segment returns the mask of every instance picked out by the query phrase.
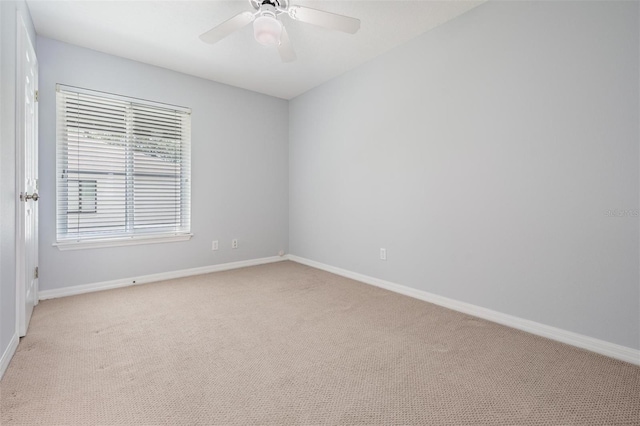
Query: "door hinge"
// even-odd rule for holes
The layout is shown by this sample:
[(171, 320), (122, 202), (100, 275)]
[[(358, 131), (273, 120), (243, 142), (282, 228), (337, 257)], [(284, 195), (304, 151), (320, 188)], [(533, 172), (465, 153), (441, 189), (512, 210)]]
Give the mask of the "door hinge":
[(39, 100), (39, 91), (37, 90), (35, 90), (35, 102), (38, 102)]
[(34, 273), (34, 277), (35, 279), (39, 278), (39, 268), (37, 267), (35, 267)]

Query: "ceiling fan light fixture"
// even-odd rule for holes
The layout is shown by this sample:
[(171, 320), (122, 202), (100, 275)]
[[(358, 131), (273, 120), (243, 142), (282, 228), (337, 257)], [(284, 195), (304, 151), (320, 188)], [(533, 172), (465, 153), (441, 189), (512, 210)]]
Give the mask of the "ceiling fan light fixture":
[(286, 14), (297, 21), (352, 34), (356, 33), (360, 27), (359, 19), (301, 6), (290, 6), (289, 0), (248, 0), (255, 12), (241, 12), (199, 36), (201, 40), (210, 44), (214, 44), (238, 30), (253, 22), (254, 26), (254, 37), (258, 43), (268, 46), (275, 46), (283, 62), (291, 62), (297, 58), (286, 28), (277, 17)]
[(279, 20), (269, 15), (263, 15), (255, 19), (254, 24), (254, 35), (256, 40), (260, 43), (267, 46), (272, 45), (278, 45), (280, 42), (283, 26)]

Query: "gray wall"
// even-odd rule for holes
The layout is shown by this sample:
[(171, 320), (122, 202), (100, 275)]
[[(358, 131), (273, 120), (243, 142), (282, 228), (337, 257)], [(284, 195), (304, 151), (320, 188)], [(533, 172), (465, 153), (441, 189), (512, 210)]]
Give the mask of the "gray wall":
[(16, 216), (15, 210), (17, 197), (15, 176), (16, 154), (15, 136), (16, 132), (15, 121), (16, 79), (17, 65), (16, 58), (17, 30), (16, 23), (17, 11), (20, 11), (33, 43), (36, 42), (35, 33), (29, 12), (24, 1), (0, 1), (0, 356), (4, 353), (11, 339), (16, 332), (16, 260), (15, 256)]
[[(290, 253), (299, 256), (633, 348), (640, 348), (639, 239), (639, 47), (638, 2), (489, 2), (290, 102)], [(607, 217), (607, 210), (634, 209), (630, 216)], [(388, 249), (388, 261), (378, 260), (380, 247)]]
[[(40, 195), (40, 289), (45, 290), (143, 275), (277, 255), (280, 250), (288, 251), (288, 105), (287, 101), (228, 86), (44, 38), (38, 37), (38, 57), (40, 65)], [(109, 248), (61, 251), (51, 245), (55, 240), (55, 83), (60, 83), (178, 105), (192, 108), (192, 231), (194, 235), (191, 241)], [(219, 240), (220, 251), (210, 251), (213, 239)], [(239, 249), (231, 250), (231, 238), (239, 238)]]

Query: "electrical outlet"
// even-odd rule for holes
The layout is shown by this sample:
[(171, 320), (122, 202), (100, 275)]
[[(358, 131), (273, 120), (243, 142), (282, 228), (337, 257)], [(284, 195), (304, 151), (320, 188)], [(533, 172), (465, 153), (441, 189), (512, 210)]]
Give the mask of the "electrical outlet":
[(232, 249), (237, 249), (238, 247), (238, 241), (237, 239), (233, 239), (231, 245)]
[(212, 250), (214, 251), (218, 250), (219, 246), (218, 244), (218, 240), (214, 240), (213, 242), (212, 240)]
[(380, 251), (380, 259), (386, 261), (387, 259), (387, 252), (385, 248), (381, 248)]

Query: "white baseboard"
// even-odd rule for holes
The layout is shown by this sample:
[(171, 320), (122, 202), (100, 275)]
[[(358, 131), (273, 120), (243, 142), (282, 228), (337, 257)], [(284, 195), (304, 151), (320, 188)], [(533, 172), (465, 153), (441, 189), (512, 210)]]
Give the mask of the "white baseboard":
[(285, 256), (273, 256), (269, 257), (247, 260), (181, 270), (121, 279), (67, 287), (49, 290), (40, 290), (38, 299), (43, 300), (69, 296), (136, 285), (167, 280), (210, 273), (276, 262), (286, 260)]
[(640, 350), (630, 348), (576, 333), (513, 316), (478, 306), (433, 294), (420, 290), (342, 269), (293, 255), (286, 255), (289, 260), (309, 266), (382, 288), (444, 307), (537, 335), (630, 363), (640, 365)]
[(14, 333), (6, 349), (2, 355), (0, 359), (0, 381), (4, 375), (15, 352), (18, 346), (19, 340), (18, 334)]

